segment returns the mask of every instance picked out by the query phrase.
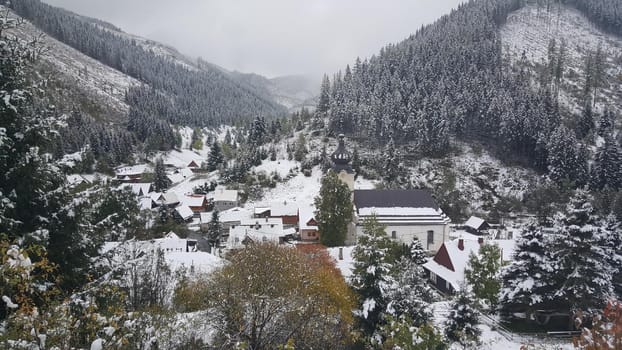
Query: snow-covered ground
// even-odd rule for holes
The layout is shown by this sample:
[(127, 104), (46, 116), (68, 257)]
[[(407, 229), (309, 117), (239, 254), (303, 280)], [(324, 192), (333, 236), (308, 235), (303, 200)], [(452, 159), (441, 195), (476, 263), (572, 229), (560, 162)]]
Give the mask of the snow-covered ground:
[(590, 50), (595, 51), (600, 44), (608, 62), (607, 73), (612, 84), (604, 88), (603, 92), (607, 100), (619, 103), (609, 103), (609, 106), (620, 110), (620, 102), (622, 98), (621, 82), (619, 78), (622, 73), (622, 67), (614, 62), (622, 57), (622, 38), (602, 32), (577, 10), (571, 7), (557, 4), (551, 6), (551, 10), (547, 12), (546, 7), (539, 7), (533, 3), (521, 9), (510, 14), (506, 23), (501, 30), (501, 35), (505, 54), (515, 61), (519, 60), (524, 52), (531, 63), (541, 63), (547, 61), (549, 44), (552, 39), (556, 40), (558, 47), (562, 40), (567, 43), (567, 66), (565, 84), (560, 98), (567, 103), (567, 107), (578, 110), (578, 106), (569, 93), (570, 90), (580, 88), (583, 83), (584, 78), (583, 74), (585, 57)]
[[(530, 345), (529, 349), (550, 349), (569, 350), (574, 348), (570, 340), (552, 339), (546, 339), (513, 334), (496, 330), (494, 324), (490, 318), (486, 317), (480, 317), (480, 328), (482, 332), (480, 339), (482, 343), (478, 348), (479, 350), (518, 349), (527, 349)], [(443, 329), (445, 320), (446, 320), (450, 309), (451, 301), (440, 301), (432, 304), (434, 315), (433, 324), (439, 329)], [(456, 343), (449, 348), (455, 350), (461, 350), (465, 348)]]

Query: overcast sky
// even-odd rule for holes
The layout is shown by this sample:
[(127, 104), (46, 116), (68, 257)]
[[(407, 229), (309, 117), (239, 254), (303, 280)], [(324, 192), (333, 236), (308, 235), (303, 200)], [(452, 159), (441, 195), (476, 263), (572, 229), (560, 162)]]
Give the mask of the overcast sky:
[(43, 0), (48, 3), (68, 9), (78, 13), (108, 21), (127, 32), (172, 45), (183, 53), (192, 57), (201, 57), (226, 69), (257, 73), (270, 77), (293, 74), (305, 74), (319, 76), (325, 72), (330, 74), (350, 63), (358, 56), (364, 58), (377, 53), (382, 46), (402, 40), (422, 25), (432, 22), (458, 5), (462, 0), (187, 0)]

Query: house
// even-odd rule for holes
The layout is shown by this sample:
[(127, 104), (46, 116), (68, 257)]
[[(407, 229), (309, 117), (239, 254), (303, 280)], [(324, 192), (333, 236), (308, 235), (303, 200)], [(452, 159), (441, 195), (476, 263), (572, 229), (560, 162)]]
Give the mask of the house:
[[(235, 207), (224, 211), (219, 213), (219, 220), (221, 224), (226, 235), (230, 227), (238, 225), (244, 220), (252, 219), (249, 211), (239, 207)], [(208, 227), (207, 226), (210, 221), (211, 221), (212, 215), (211, 211), (206, 213), (200, 213), (200, 224), (202, 232), (206, 232)]]
[(317, 221), (312, 217), (311, 217), (306, 220), (300, 220), (300, 229), (299, 231), (301, 241), (318, 241), (320, 236), (319, 234), (319, 230)]
[(147, 165), (142, 164), (140, 165), (130, 166), (117, 168), (115, 171), (115, 180), (119, 182), (128, 183), (133, 183), (140, 182), (144, 173), (145, 173), (147, 169)]
[(163, 251), (166, 253), (171, 252), (193, 252), (197, 251), (197, 241), (192, 239), (182, 239), (177, 235), (171, 231), (162, 238), (158, 239), (154, 239), (152, 242)]
[(256, 207), (254, 208), (253, 217), (256, 218), (263, 218), (270, 217), (271, 209), (270, 207)]
[(152, 194), (154, 195), (149, 197), (153, 198), (151, 199), (155, 198), (154, 201), (160, 205), (165, 205), (171, 208), (173, 208), (180, 204), (180, 201), (178, 197), (175, 192), (167, 192), (166, 193)]
[[(484, 243), (484, 237), (478, 237), (478, 240), (469, 240), (461, 238), (443, 243), (433, 258), (423, 265), (430, 283), (443, 293), (452, 294), (460, 289), (461, 284), (465, 282), (464, 271), (467, 266), (469, 257), (471, 253), (478, 254), (480, 246)], [(505, 262), (512, 261), (515, 247), (515, 242), (512, 240), (488, 240), (485, 244), (497, 244), (501, 250), (502, 260)]]
[(353, 197), (354, 197), (356, 233), (360, 235), (363, 230), (365, 219), (375, 216), (380, 223), (386, 226), (386, 232), (393, 239), (406, 244), (410, 244), (414, 237), (418, 238), (429, 251), (436, 252), (445, 241), (449, 239), (450, 220), (443, 212), (427, 190), (416, 189), (418, 190), (354, 190)]
[(203, 195), (185, 195), (180, 198), (181, 204), (189, 207), (193, 212), (195, 217), (199, 217), (200, 213), (207, 211), (208, 203), (207, 198)]
[(171, 184), (176, 184), (181, 182), (185, 179), (183, 175), (179, 173), (175, 173), (171, 174), (167, 174), (166, 176), (171, 182)]
[(139, 206), (140, 210), (150, 210), (155, 208), (158, 206), (157, 204), (151, 197), (147, 196), (146, 197), (140, 198), (139, 201)]
[(227, 249), (239, 249), (253, 243), (269, 243), (280, 244), (286, 241), (286, 236), (291, 235), (291, 231), (287, 232), (284, 230), (282, 220), (279, 218), (268, 218), (254, 219), (250, 219), (242, 220), (239, 225), (232, 225), (229, 229), (229, 236), (227, 240)]
[(176, 207), (174, 211), (174, 216), (178, 219), (184, 222), (188, 222), (192, 220), (194, 213), (188, 206), (184, 205), (179, 205), (181, 206)]
[(221, 212), (238, 206), (238, 190), (227, 190), (221, 187), (217, 187), (214, 193), (213, 201), (215, 210)]
[(486, 230), (490, 229), (490, 225), (484, 219), (478, 218), (480, 217), (471, 216), (464, 225), (464, 229), (468, 232), (472, 234), (479, 235), (485, 234)]
[(71, 188), (84, 184), (91, 184), (93, 183), (93, 179), (89, 179), (88, 176), (86, 176), (78, 174), (70, 174), (72, 175), (67, 175), (66, 180), (67, 178), (67, 183)]
[(153, 187), (151, 183), (127, 183), (119, 186), (118, 189), (120, 189), (129, 188), (135, 195), (139, 197), (143, 197), (148, 196), (152, 191), (153, 193)]
[(200, 168), (200, 166), (197, 161), (193, 160), (191, 160), (187, 165), (186, 167), (190, 169), (196, 169)]
[(190, 168), (183, 168), (175, 171), (175, 173), (182, 175), (184, 179), (190, 178), (190, 177), (194, 176), (194, 173), (192, 169)]
[(269, 217), (274, 218), (281, 218), (285, 227), (291, 227), (298, 226), (299, 220), (299, 209), (297, 203), (289, 203), (286, 201), (282, 203), (276, 203), (270, 206)]

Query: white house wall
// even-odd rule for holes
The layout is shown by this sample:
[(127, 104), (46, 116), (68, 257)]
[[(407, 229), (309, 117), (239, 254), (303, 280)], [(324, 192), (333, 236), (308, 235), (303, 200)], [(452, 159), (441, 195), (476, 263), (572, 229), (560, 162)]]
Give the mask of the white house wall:
[[(385, 231), (388, 236), (392, 238), (392, 232), (395, 231), (396, 240), (406, 244), (410, 244), (415, 236), (422, 242), (424, 249), (428, 249), (434, 252), (438, 251), (444, 241), (449, 240), (449, 224), (425, 224), (423, 225), (387, 225)], [(434, 231), (434, 242), (428, 246), (427, 233), (429, 231)], [(357, 237), (362, 234), (363, 230), (362, 219), (361, 222), (356, 228)]]

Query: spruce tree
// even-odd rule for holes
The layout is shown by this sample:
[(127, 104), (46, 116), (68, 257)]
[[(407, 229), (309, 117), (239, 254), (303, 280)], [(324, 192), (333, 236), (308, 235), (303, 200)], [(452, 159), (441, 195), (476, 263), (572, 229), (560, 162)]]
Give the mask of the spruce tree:
[(551, 135), (547, 146), (548, 154), (548, 161), (549, 175), (553, 181), (559, 184), (566, 182), (576, 182), (580, 177), (579, 171), (584, 169), (584, 164), (579, 163), (584, 159), (579, 158), (577, 146), (578, 143), (573, 133), (564, 126), (559, 126)]
[(424, 265), (428, 260), (428, 256), (421, 242), (415, 235), (409, 247), (409, 256), (411, 261), (418, 265)]
[(376, 330), (388, 305), (385, 291), (396, 283), (391, 275), (392, 266), (387, 262), (387, 256), (390, 248), (393, 243), (386, 234), (385, 227), (378, 222), (376, 216), (365, 219), (363, 226), (363, 232), (358, 238), (357, 244), (353, 251), (353, 271), (351, 282), (353, 289), (358, 293), (361, 302), (360, 309), (355, 313), (360, 317), (363, 327), (368, 335)]
[(212, 145), (208, 156), (207, 165), (207, 170), (209, 171), (213, 171), (217, 169), (219, 165), (223, 164), (224, 160), (224, 157), (220, 146), (217, 140), (215, 140)]
[(166, 190), (171, 184), (171, 180), (167, 176), (166, 169), (162, 158), (157, 158), (155, 166), (154, 175), (154, 187), (156, 192), (162, 192)]
[(398, 318), (402, 319), (406, 318), (412, 321), (414, 326), (419, 327), (431, 320), (432, 314), (430, 303), (434, 301), (434, 293), (428, 283), (424, 275), (424, 268), (411, 256), (404, 256), (393, 266), (394, 283), (388, 286), (383, 293), (388, 303), (386, 313)]
[(591, 188), (597, 190), (601, 190), (606, 187), (613, 191), (622, 188), (622, 154), (611, 134), (604, 134), (604, 143), (597, 149), (596, 158), (593, 165), (591, 175)]
[(473, 298), (464, 287), (457, 293), (452, 303), (450, 311), (445, 324), (445, 335), (450, 341), (457, 342), (465, 347), (479, 344), (479, 338), (482, 331), (478, 328), (479, 322), (479, 313), (473, 306)]
[(554, 274), (553, 262), (551, 258), (552, 249), (551, 242), (546, 238), (536, 221), (531, 221), (522, 228), (520, 236), (516, 240), (516, 251), (514, 261), (502, 270), (502, 285), (499, 295), (499, 309), (501, 314), (511, 318), (516, 313), (525, 315), (526, 319), (531, 319), (537, 309), (542, 309), (556, 288), (553, 278)]
[(328, 247), (344, 245), (346, 239), (348, 227), (352, 219), (353, 213), (353, 208), (350, 191), (347, 185), (340, 180), (334, 172), (330, 171), (323, 177), (319, 195), (314, 202), (316, 208), (315, 215), (320, 233), (320, 242)]
[(398, 152), (395, 147), (393, 136), (391, 136), (383, 154), (385, 158), (384, 163), (383, 169), (384, 173), (383, 178), (385, 182), (389, 185), (395, 184), (398, 179), (400, 171), (400, 158)]
[(575, 195), (571, 199), (564, 212), (557, 215), (554, 224), (557, 235), (552, 258), (555, 263), (555, 275), (553, 280), (559, 285), (553, 296), (554, 303), (563, 309), (570, 311), (582, 310), (588, 312), (602, 309), (608, 298), (613, 294), (612, 277), (616, 270), (611, 264), (610, 258), (613, 252), (608, 242), (612, 234), (606, 227), (594, 211), (589, 194), (583, 190), (577, 190)]
[(207, 231), (208, 241), (210, 243), (210, 247), (217, 247), (220, 243), (222, 236), (222, 224), (220, 223), (218, 210), (214, 210), (212, 213), (212, 218), (208, 225)]

